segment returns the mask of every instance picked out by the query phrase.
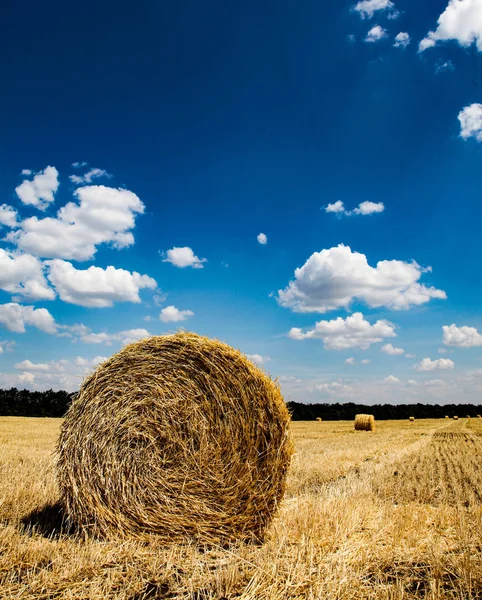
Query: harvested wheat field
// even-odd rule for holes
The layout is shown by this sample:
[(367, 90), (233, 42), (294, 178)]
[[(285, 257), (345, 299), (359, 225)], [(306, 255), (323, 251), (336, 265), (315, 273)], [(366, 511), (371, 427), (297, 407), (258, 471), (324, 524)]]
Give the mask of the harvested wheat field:
[(223, 547), (213, 544), (203, 547), (187, 542), (170, 544), (160, 536), (138, 540), (128, 538), (108, 541), (84, 537), (78, 532), (62, 529), (62, 512), (59, 507), (53, 455), (62, 420), (44, 419), (0, 418), (0, 599), (120, 599), (124, 600), (163, 599), (207, 600), (212, 599), (274, 600), (289, 599), (471, 599), (482, 598), (482, 423), (479, 419), (379, 421), (375, 432), (354, 431), (353, 422), (293, 422), (295, 451), (288, 476), (287, 493), (262, 545), (239, 543)]

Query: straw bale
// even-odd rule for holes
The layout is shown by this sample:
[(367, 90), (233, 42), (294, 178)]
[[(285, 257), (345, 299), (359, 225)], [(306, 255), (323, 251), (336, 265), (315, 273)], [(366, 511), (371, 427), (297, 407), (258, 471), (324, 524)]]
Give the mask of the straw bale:
[(186, 332), (153, 337), (128, 345), (97, 368), (84, 382), (63, 423), (58, 444), (57, 475), (63, 506), (71, 522), (87, 533), (103, 537), (115, 536), (148, 539), (154, 533), (170, 542), (190, 538), (202, 543), (228, 543), (238, 540), (262, 541), (283, 495), (292, 451), (289, 414), (277, 384), (241, 353), (218, 341)]
[(375, 419), (373, 415), (363, 414), (359, 414), (355, 416), (355, 420), (354, 424), (355, 430), (366, 431), (375, 431)]

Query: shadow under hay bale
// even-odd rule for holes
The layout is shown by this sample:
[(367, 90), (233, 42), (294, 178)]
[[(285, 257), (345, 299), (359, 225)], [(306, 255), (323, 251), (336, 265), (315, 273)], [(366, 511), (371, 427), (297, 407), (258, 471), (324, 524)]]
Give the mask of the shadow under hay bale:
[(182, 331), (174, 335), (156, 336), (128, 345), (104, 363), (86, 379), (64, 420), (58, 445), (57, 477), (63, 506), (71, 519), (82, 530), (97, 536), (115, 536), (147, 539), (154, 533), (170, 542), (190, 538), (206, 544), (224, 544), (240, 540), (261, 542), (283, 495), (292, 452), (289, 413), (277, 385), (241, 353), (220, 342)]
[(359, 414), (355, 416), (354, 427), (356, 431), (375, 431), (375, 419), (373, 415), (363, 414)]
[(66, 514), (60, 502), (46, 504), (42, 507), (35, 509), (20, 520), (20, 529), (22, 533), (33, 534), (37, 534), (49, 538), (56, 538), (68, 535), (72, 535), (76, 533), (75, 529)]

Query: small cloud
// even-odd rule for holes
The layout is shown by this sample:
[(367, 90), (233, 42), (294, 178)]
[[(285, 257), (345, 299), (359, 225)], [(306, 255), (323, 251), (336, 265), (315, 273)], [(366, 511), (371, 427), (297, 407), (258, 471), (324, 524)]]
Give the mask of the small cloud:
[(409, 359), (413, 359), (417, 357), (416, 356), (415, 354), (407, 353), (406, 352), (405, 357)]
[(257, 237), (257, 240), (260, 244), (265, 245), (267, 244), (267, 236), (263, 233), (259, 233)]
[(386, 343), (381, 349), (381, 351), (389, 355), (400, 355), (405, 353), (404, 349), (395, 347), (390, 343)]
[(78, 184), (90, 184), (95, 179), (102, 177), (112, 178), (112, 175), (106, 171), (102, 169), (97, 168), (93, 168), (82, 176), (72, 175), (68, 177), (73, 183)]
[(443, 358), (432, 361), (430, 358), (423, 358), (418, 365), (415, 365), (414, 369), (421, 372), (425, 371), (442, 370), (449, 370), (454, 368), (454, 363), (452, 360)]
[(364, 201), (359, 204), (358, 208), (354, 209), (353, 214), (368, 215), (383, 212), (385, 208), (383, 202), (376, 203), (369, 201)]
[(32, 175), (32, 170), (28, 169), (24, 169), (21, 171), (21, 175), (26, 176), (28, 176)]
[(198, 269), (203, 268), (203, 263), (208, 261), (206, 258), (199, 259), (190, 247), (174, 247), (166, 252), (167, 257), (162, 262), (168, 262), (179, 268), (183, 268), (190, 267)]
[(395, 37), (393, 46), (396, 47), (400, 47), (405, 48), (409, 45), (411, 40), (410, 35), (406, 32), (399, 32)]
[(80, 162), (76, 162), (72, 163), (72, 166), (75, 168), (82, 168), (88, 166), (88, 163), (84, 161)]
[(328, 204), (325, 208), (325, 212), (327, 213), (344, 214), (346, 213), (344, 205), (345, 204), (341, 201), (339, 200), (334, 203)]
[(388, 18), (395, 19), (399, 16), (399, 12), (395, 8), (394, 3), (390, 0), (361, 0), (354, 6), (352, 10), (359, 13), (362, 19), (371, 19), (376, 12), (388, 11)]
[(455, 68), (452, 62), (453, 61), (448, 60), (446, 61), (438, 61), (436, 65), (435, 73), (438, 74), (445, 72), (449, 72), (454, 70)]
[(266, 356), (263, 356), (259, 354), (246, 354), (247, 358), (251, 360), (253, 362), (259, 365), (261, 365), (265, 363), (270, 361), (270, 357)]
[(372, 43), (377, 42), (387, 37), (387, 33), (385, 29), (378, 25), (377, 25), (372, 28), (369, 31), (366, 36), (365, 41), (366, 42)]
[(435, 46), (435, 41), (429, 38), (425, 38), (420, 41), (418, 50), (419, 54), (427, 49)]
[(190, 310), (178, 310), (175, 306), (171, 305), (162, 310), (159, 317), (161, 321), (166, 322), (176, 322), (183, 321), (193, 316), (194, 316), (194, 312)]
[(371, 363), (371, 360), (369, 359), (363, 359), (362, 361), (361, 359), (361, 364), (366, 365)]
[(386, 383), (391, 384), (395, 384), (400, 383), (400, 379), (392, 375), (390, 375), (383, 380)]
[[(58, 189), (59, 185), (58, 177), (59, 173), (55, 167), (47, 166), (45, 169), (35, 173), (33, 180), (24, 180), (15, 190), (16, 194), (23, 204), (33, 206), (43, 211), (54, 201), (54, 196)], [(29, 175), (33, 174), (29, 169), (24, 171), (29, 171)]]
[(457, 327), (454, 323), (449, 326), (442, 326), (443, 334), (443, 341), (446, 346), (450, 346), (466, 348), (480, 346), (482, 346), (482, 334), (480, 334), (476, 328), (467, 326)]
[(349, 357), (351, 358), (347, 358), (344, 362), (348, 365), (355, 365), (356, 363), (356, 361), (354, 357)]
[(461, 129), (460, 133), (460, 137), (465, 140), (469, 139), (471, 137), (475, 138), (478, 142), (482, 142), (482, 104), (478, 103), (474, 103), (463, 108), (458, 117)]

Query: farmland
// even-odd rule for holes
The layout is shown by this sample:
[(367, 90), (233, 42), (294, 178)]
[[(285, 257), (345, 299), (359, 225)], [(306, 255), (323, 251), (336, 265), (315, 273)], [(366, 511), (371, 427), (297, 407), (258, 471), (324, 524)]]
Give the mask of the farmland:
[(55, 482), (53, 453), (61, 419), (0, 418), (0, 598), (35, 599), (115, 599), (134, 600), (161, 598), (200, 600), (216, 599), (335, 599), (482, 598), (482, 419), (394, 421), (378, 422), (376, 432), (354, 432), (352, 422), (294, 422), (295, 453), (289, 476), (287, 493), (265, 545), (201, 548), (189, 544), (164, 547), (153, 537), (151, 542), (85, 540), (77, 534), (60, 531), (61, 514), (55, 504), (58, 498)]

